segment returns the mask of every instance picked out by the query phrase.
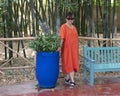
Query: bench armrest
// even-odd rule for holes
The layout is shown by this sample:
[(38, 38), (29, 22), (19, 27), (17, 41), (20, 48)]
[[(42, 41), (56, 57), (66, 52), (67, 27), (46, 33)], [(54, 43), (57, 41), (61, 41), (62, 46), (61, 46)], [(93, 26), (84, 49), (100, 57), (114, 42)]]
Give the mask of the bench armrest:
[(87, 57), (83, 57), (85, 61), (86, 60), (89, 62), (94, 62), (96, 61)]
[(93, 69), (93, 64), (95, 64), (95, 60), (91, 59), (87, 57), (84, 57), (83, 55), (84, 61), (83, 65), (84, 64), (86, 66), (92, 67)]

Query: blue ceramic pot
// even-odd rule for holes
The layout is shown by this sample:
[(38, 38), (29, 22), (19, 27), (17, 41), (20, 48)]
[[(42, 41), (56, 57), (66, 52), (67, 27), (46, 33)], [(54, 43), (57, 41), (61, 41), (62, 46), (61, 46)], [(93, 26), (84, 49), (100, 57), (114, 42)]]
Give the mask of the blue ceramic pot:
[(38, 81), (39, 87), (44, 88), (54, 88), (56, 86), (57, 78), (58, 80), (59, 70), (59, 52), (37, 52), (36, 55), (36, 77)]

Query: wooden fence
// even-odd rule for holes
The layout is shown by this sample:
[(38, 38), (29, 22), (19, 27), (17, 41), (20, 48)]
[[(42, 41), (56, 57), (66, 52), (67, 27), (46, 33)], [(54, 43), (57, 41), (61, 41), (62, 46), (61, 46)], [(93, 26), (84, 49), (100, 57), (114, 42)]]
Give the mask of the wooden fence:
[[(1, 60), (0, 58), (0, 85), (7, 84), (16, 83), (17, 81), (17, 83), (25, 81), (33, 80), (37, 79), (35, 77), (35, 53), (34, 55), (30, 55), (35, 51), (31, 50), (28, 53), (27, 49), (29, 49), (27, 45), (30, 40), (34, 40), (36, 38), (34, 37), (24, 37), (20, 38), (0, 38), (0, 57), (2, 53), (3, 55), (1, 56), (3, 56)], [(79, 37), (79, 50), (80, 54), (79, 52), (80, 60), (79, 59), (81, 65), (82, 64), (82, 60), (83, 62), (81, 55), (82, 57), (82, 50), (83, 45), (97, 46), (119, 46), (120, 44), (120, 39), (118, 38), (101, 38), (85, 37)], [(4, 55), (4, 47), (5, 47), (9, 50), (10, 50), (14, 53), (13, 58), (5, 60), (4, 57), (5, 53)], [(17, 52), (17, 47), (16, 49), (18, 42), (19, 41), (23, 41), (25, 45), (24, 48), (20, 48), (20, 50), (24, 50), (23, 49), (26, 51), (27, 57), (24, 57), (23, 52)], [(7, 41), (12, 41), (13, 43), (13, 47), (15, 48), (11, 49), (9, 46), (8, 48), (8, 44), (4, 44), (4, 41), (9, 42)], [(15, 64), (9, 65), (9, 64), (10, 60), (11, 61)]]

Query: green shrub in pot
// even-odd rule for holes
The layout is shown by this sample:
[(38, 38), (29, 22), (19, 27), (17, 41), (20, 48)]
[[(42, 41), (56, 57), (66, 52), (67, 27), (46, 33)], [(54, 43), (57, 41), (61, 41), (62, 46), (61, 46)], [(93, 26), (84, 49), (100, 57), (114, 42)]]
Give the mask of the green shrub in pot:
[(52, 52), (57, 50), (58, 48), (59, 46), (60, 48), (60, 38), (58, 34), (44, 34), (46, 35), (41, 35), (37, 36), (35, 40), (33, 40), (30, 42), (29, 43), (29, 47), (38, 52)]

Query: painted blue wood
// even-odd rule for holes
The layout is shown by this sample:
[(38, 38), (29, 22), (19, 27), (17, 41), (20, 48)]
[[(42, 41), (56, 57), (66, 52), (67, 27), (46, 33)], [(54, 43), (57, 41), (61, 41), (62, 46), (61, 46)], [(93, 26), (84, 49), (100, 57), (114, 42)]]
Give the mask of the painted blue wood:
[[(84, 46), (83, 49), (83, 56), (84, 60), (83, 58), (84, 62), (83, 60), (84, 66), (83, 65), (84, 70), (83, 75), (84, 75), (84, 79), (88, 80), (90, 84), (90, 85), (94, 85), (94, 76), (95, 72), (103, 72), (116, 71), (120, 71), (120, 47), (92, 47)], [(87, 72), (88, 74), (88, 71), (90, 75), (88, 76)]]

